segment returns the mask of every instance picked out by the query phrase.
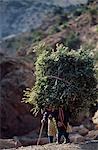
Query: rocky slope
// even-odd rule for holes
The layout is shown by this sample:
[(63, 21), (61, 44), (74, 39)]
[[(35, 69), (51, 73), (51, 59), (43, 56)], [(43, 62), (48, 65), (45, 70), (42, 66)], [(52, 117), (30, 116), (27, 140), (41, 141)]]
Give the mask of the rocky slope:
[(5, 37), (9, 35), (14, 36), (16, 34), (20, 34), (22, 32), (28, 31), (32, 28), (36, 28), (41, 25), (42, 22), (48, 14), (53, 13), (54, 10), (58, 7), (66, 7), (70, 5), (74, 5), (82, 3), (86, 3), (88, 1), (86, 0), (79, 1), (77, 0), (49, 0), (51, 1), (45, 0), (41, 1), (39, 0), (35, 1), (37, 0), (1, 0), (0, 3), (0, 11), (1, 19), (2, 21), (0, 23), (1, 37)]
[[(16, 55), (17, 51), (18, 51), (20, 55), (25, 55), (29, 48), (35, 46), (33, 45), (37, 45), (39, 41), (44, 42), (50, 46), (53, 45), (58, 42), (58, 43), (65, 42), (67, 38), (71, 38), (69, 37), (73, 34), (81, 41), (76, 43), (78, 48), (80, 44), (82, 44), (92, 45), (92, 48), (95, 44), (96, 45), (98, 38), (98, 33), (97, 29), (98, 23), (98, 17), (97, 13), (98, 7), (97, 1), (95, 1), (95, 7), (92, 3), (90, 6), (85, 6), (77, 8), (75, 7), (73, 11), (71, 12), (72, 13), (68, 12), (66, 17), (66, 12), (62, 11), (64, 10), (62, 9), (55, 10), (55, 13), (48, 13), (48, 17), (45, 18), (45, 19), (37, 29), (32, 29), (29, 31), (25, 32), (21, 34), (16, 36), (16, 34), (10, 36), (2, 39), (1, 46), (2, 47), (0, 50), (1, 52), (6, 53), (10, 55)], [(93, 14), (93, 11), (95, 11), (96, 14)], [(26, 23), (22, 23), (23, 27), (25, 24)], [(18, 28), (14, 30), (17, 32), (17, 29), (20, 29)], [(18, 24), (21, 23), (20, 21)], [(5, 30), (2, 31), (6, 31), (6, 28)], [(82, 0), (78, 1), (80, 2)], [(4, 24), (7, 25), (7, 24), (8, 23)]]
[(19, 58), (12, 58), (5, 56), (1, 55), (0, 58), (0, 70), (2, 71), (0, 74), (0, 89), (1, 87), (0, 94), (0, 130), (1, 128), (0, 137), (6, 138), (4, 137), (12, 137), (15, 135), (22, 135), (34, 129), (34, 130), (38, 128), (39, 128), (40, 122), (38, 118), (34, 118), (32, 114), (31, 112), (30, 114), (31, 107), (27, 104), (20, 102), (22, 101), (23, 91), (26, 87), (32, 87), (35, 81), (34, 70), (33, 64), (27, 63), (23, 60)]
[[(20, 40), (23, 45), (22, 50), (24, 51), (21, 51), (21, 47), (17, 54), (19, 56), (13, 58), (4, 56), (2, 53), (1, 57), (0, 68), (2, 71), (0, 79), (1, 93), (0, 97), (1, 101), (0, 110), (1, 132), (2, 130), (1, 135), (3, 137), (12, 137), (15, 135), (22, 135), (30, 131), (39, 127), (39, 119), (34, 119), (29, 111), (30, 111), (30, 106), (21, 102), (21, 101), (23, 94), (23, 90), (27, 87), (32, 87), (34, 84), (35, 79), (34, 74), (34, 67), (30, 61), (30, 60), (34, 61), (33, 58), (29, 57), (28, 53), (28, 49), (32, 56), (32, 48), (34, 45), (34, 43), (32, 44), (25, 43), (26, 47), (25, 47), (23, 42), (25, 41), (26, 36), (23, 35), (22, 41), (19, 37), (16, 40), (16, 41), (12, 39), (12, 42), (13, 46), (15, 41), (17, 45), (17, 40)], [(94, 15), (96, 23), (97, 24), (93, 24), (92, 17), (88, 12), (82, 15), (81, 15), (73, 20), (70, 20), (67, 25), (67, 26), (60, 30), (60, 32), (53, 33), (53, 35), (49, 35), (47, 34), (49, 30), (48, 29), (54, 25), (54, 20), (50, 21), (48, 25), (47, 21), (46, 24), (44, 22), (44, 26), (40, 26), (42, 27), (41, 29), (45, 37), (40, 39), (42, 43), (43, 41), (48, 45), (54, 47), (57, 42), (64, 42), (67, 38), (71, 32), (77, 33), (78, 36), (83, 44), (86, 42), (87, 43), (92, 45), (89, 46), (93, 46), (93, 44), (97, 46), (98, 46), (98, 34), (97, 30), (98, 22), (98, 15)], [(8, 6), (9, 2), (13, 2), (13, 0), (3, 0), (4, 3), (5, 1)], [(17, 0), (16, 2), (22, 2), (26, 3), (23, 5), (27, 5), (26, 0), (24, 1)], [(14, 50), (13, 48), (10, 52), (11, 56)], [(19, 4), (15, 6), (19, 7)], [(2, 44), (6, 45), (6, 42)], [(29, 62), (27, 62), (27, 59), (29, 59)], [(6, 22), (3, 24), (7, 25)], [(28, 34), (28, 38), (29, 36), (31, 34)], [(61, 24), (64, 25), (64, 22)], [(35, 32), (32, 33), (35, 35)], [(16, 3), (12, 4), (12, 6)], [(22, 14), (23, 15), (24, 15), (23, 11)], [(9, 10), (6, 11), (10, 11), (10, 8)], [(10, 24), (12, 24), (15, 22), (13, 21), (14, 22)], [(20, 8), (19, 13), (21, 9)], [(2, 50), (4, 50), (3, 47)], [(9, 7), (11, 6), (10, 4)], [(24, 24), (23, 22), (22, 25)], [(35, 125), (37, 124), (38, 126)]]

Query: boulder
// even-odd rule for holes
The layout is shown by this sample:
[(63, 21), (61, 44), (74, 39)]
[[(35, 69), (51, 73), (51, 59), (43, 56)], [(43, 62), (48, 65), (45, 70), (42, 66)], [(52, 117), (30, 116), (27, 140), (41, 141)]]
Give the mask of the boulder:
[(72, 131), (74, 133), (79, 132), (80, 128), (80, 126), (73, 126)]
[(98, 124), (96, 125), (95, 126), (95, 130), (98, 130)]
[(70, 134), (70, 138), (69, 136), (71, 142), (76, 143), (80, 143), (85, 142), (85, 138), (77, 133), (78, 134)]
[(84, 128), (79, 129), (79, 134), (83, 136), (87, 135), (89, 131), (87, 128), (83, 127)]
[(21, 58), (12, 58), (2, 55), (0, 60), (0, 70), (2, 70), (1, 74), (0, 75), (0, 85), (1, 89), (0, 98), (0, 118), (1, 124), (0, 122), (1, 135), (0, 133), (1, 138), (11, 138), (15, 135), (20, 136), (18, 135), (23, 135), (29, 132), (38, 128), (39, 128), (40, 124), (40, 116), (39, 116), (36, 118), (34, 117), (30, 111), (31, 110), (31, 106), (22, 102), (23, 92), (24, 89), (28, 87), (30, 88), (34, 85), (35, 81), (34, 71), (34, 67), (32, 63), (29, 63), (25, 61)]
[(86, 140), (93, 140), (97, 139), (98, 135), (98, 130), (92, 130), (91, 132), (90, 130), (86, 136)]
[(0, 139), (0, 149), (9, 149), (7, 148), (11, 149), (9, 148), (15, 148), (16, 146), (15, 141), (12, 139)]
[[(36, 145), (38, 140), (38, 136), (37, 138), (24, 136), (18, 136), (20, 137), (17, 136), (12, 137), (14, 138), (14, 139), (17, 143), (18, 144), (17, 147), (21, 146), (27, 146), (32, 145)], [(39, 144), (39, 145), (43, 145), (48, 143), (48, 138), (46, 137), (42, 138), (41, 137)], [(18, 146), (18, 145), (19, 145), (20, 146)]]
[(93, 118), (92, 119), (94, 124), (98, 125), (98, 109), (95, 113)]
[(89, 130), (93, 130), (94, 128), (94, 124), (92, 120), (92, 118), (88, 117), (84, 118), (84, 120), (82, 122), (83, 126)]

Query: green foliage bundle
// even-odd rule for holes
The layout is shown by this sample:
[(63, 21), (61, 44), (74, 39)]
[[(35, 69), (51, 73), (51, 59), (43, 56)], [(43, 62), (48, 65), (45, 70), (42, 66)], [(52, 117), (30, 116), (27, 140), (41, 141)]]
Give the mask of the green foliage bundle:
[(25, 93), (24, 97), (25, 101), (35, 105), (36, 110), (40, 109), (48, 104), (52, 104), (56, 106), (57, 106), (62, 103), (63, 103), (70, 106), (71, 111), (73, 111), (73, 115), (81, 110), (88, 108), (90, 104), (94, 102), (97, 96), (96, 95), (96, 79), (94, 75), (95, 71), (94, 72), (93, 58), (92, 53), (88, 52), (90, 51), (84, 51), (82, 48), (77, 51), (72, 50), (70, 51), (65, 47), (62, 45), (57, 45), (56, 50), (56, 51), (47, 49), (46, 47), (42, 46), (37, 48), (38, 50), (39, 51), (43, 49), (42, 53), (38, 56), (36, 63), (36, 70), (35, 75), (36, 73), (36, 79), (35, 86), (30, 90), (28, 89)]

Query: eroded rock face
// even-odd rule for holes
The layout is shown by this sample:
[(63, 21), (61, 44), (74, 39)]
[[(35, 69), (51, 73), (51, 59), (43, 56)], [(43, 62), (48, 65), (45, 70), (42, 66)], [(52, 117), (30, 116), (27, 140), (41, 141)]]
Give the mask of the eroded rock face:
[(1, 137), (12, 137), (15, 135), (22, 135), (29, 132), (38, 127), (40, 122), (38, 118), (34, 118), (30, 112), (31, 106), (27, 104), (21, 102), (23, 95), (23, 90), (27, 87), (31, 87), (34, 85), (35, 79), (34, 72), (33, 68), (34, 68), (32, 64), (29, 64), (25, 62), (19, 58), (14, 58), (14, 59), (2, 56), (1, 58), (0, 67), (1, 72), (0, 83), (1, 90), (0, 99), (0, 116), (1, 124), (0, 122), (1, 128)]

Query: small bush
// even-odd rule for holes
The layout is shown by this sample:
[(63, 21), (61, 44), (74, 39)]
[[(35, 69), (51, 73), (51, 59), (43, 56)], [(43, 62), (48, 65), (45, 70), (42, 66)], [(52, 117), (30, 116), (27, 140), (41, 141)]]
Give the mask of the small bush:
[(56, 25), (52, 27), (49, 32), (50, 36), (52, 34), (54, 34), (61, 31), (59, 27), (57, 26), (59, 25)]
[(82, 13), (82, 9), (76, 9), (76, 11), (72, 14), (75, 16), (80, 16)]
[(67, 39), (65, 43), (66, 46), (70, 49), (76, 49), (80, 47), (80, 42), (79, 35), (78, 37), (75, 33), (71, 33)]
[(64, 22), (60, 27), (62, 28), (60, 29), (64, 29), (68, 27), (68, 22)]
[(44, 37), (43, 32), (39, 31), (34, 31), (32, 34), (32, 41), (35, 42), (39, 41)]
[(98, 13), (96, 8), (89, 8), (89, 13), (92, 15), (97, 15)]

